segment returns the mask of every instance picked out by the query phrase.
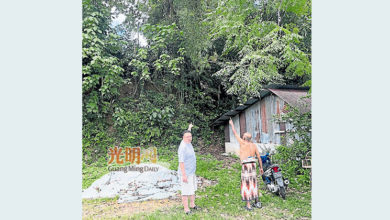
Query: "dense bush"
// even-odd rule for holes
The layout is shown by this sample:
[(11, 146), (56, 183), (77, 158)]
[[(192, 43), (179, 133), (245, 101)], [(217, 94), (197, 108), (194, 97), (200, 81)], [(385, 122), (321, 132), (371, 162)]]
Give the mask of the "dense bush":
[(83, 124), (83, 137), (82, 142), (83, 158), (83, 162), (89, 164), (93, 163), (106, 158), (107, 152), (107, 147), (115, 145), (115, 139), (109, 135), (105, 128), (108, 126), (104, 126), (102, 123), (94, 122), (95, 123), (89, 122)]
[(137, 99), (131, 97), (123, 98), (115, 105), (112, 117), (107, 119), (106, 123), (89, 121), (85, 121), (83, 127), (83, 146), (84, 162), (89, 164), (96, 161), (101, 157), (106, 158), (108, 148), (113, 146), (146, 148), (151, 147), (157, 147), (159, 154), (168, 151), (176, 151), (181, 138), (181, 132), (188, 128), (189, 123), (194, 123), (193, 134), (193, 143), (197, 145), (201, 136), (202, 144), (211, 144), (210, 136), (213, 132), (209, 125), (210, 118), (215, 116), (208, 116), (195, 108), (194, 103), (182, 104), (178, 104), (173, 96), (165, 96), (159, 93), (149, 91), (142, 95)]
[(292, 186), (306, 186), (310, 184), (311, 178), (310, 174), (311, 170), (306, 168), (302, 168), (302, 162), (307, 156), (311, 156), (311, 112), (302, 113), (296, 108), (287, 108), (288, 112), (280, 117), (278, 120), (287, 121), (293, 125), (292, 129), (287, 130), (287, 134), (285, 138), (287, 139), (287, 146), (281, 146), (277, 147), (277, 152), (272, 158), (279, 163), (282, 169), (283, 174), (291, 181)]

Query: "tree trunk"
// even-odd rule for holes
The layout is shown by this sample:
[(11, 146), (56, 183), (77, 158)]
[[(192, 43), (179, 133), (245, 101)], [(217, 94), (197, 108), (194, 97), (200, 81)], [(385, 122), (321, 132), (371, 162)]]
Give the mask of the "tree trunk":
[(283, 0), (280, 0), (280, 4), (278, 10), (278, 24), (277, 22), (278, 26), (280, 26), (281, 20), (281, 18), (280, 11)]

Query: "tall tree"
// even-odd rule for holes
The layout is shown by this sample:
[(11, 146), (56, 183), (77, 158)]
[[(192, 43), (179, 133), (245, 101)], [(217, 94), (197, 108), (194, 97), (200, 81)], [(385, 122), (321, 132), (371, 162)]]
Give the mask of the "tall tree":
[(110, 26), (111, 22), (110, 9), (105, 2), (94, 1), (90, 0), (83, 0), (83, 4), (82, 55), (82, 66), (83, 112), (85, 118), (101, 118), (110, 111), (110, 103), (115, 97), (119, 95), (119, 89), (123, 82), (122, 74), (123, 70), (119, 63), (117, 56), (122, 46), (118, 36)]
[(302, 43), (303, 38), (300, 34), (299, 25), (303, 17), (309, 16), (309, 12), (310, 0), (284, 1), (256, 1), (255, 5), (253, 1), (237, 0), (228, 0), (220, 3), (217, 7), (214, 13), (210, 13), (207, 20), (212, 27), (210, 38), (216, 43), (222, 40), (223, 44), (223, 49), (214, 54), (214, 60), (216, 58), (221, 69), (213, 75), (221, 80), (228, 93), (240, 96), (244, 102), (249, 96), (259, 96), (259, 91), (264, 85), (276, 83), (281, 84), (289, 83), (298, 84), (309, 83), (311, 74), (310, 47)]

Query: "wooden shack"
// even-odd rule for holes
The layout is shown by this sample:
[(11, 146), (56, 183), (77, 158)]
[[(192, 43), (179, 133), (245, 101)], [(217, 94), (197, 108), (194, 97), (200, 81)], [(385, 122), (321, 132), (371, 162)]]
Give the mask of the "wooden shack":
[(266, 149), (275, 149), (276, 146), (282, 144), (283, 137), (288, 130), (292, 128), (291, 124), (284, 122), (277, 122), (273, 120), (273, 116), (283, 114), (287, 105), (298, 108), (302, 112), (307, 112), (311, 110), (311, 98), (306, 98), (309, 88), (283, 85), (274, 85), (268, 87), (260, 92), (260, 98), (251, 98), (245, 103), (219, 117), (213, 124), (215, 126), (219, 126), (223, 125), (225, 129), (225, 153), (235, 152), (238, 156), (239, 146), (237, 141), (228, 122), (230, 118), (232, 118), (236, 131), (240, 134), (241, 138), (245, 132), (252, 134), (252, 140), (258, 147), (260, 152), (262, 152)]

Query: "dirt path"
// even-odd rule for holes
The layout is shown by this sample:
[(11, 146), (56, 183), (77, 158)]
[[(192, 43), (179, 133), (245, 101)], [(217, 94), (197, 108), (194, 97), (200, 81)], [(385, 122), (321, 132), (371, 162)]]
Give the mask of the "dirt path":
[(115, 201), (117, 200), (105, 201), (87, 201), (83, 200), (82, 211), (83, 209), (83, 219), (88, 219), (115, 218), (123, 216), (131, 216), (140, 212), (145, 213), (149, 213), (154, 211), (158, 209), (168, 209), (176, 205), (180, 204), (178, 197), (173, 199), (153, 200), (140, 202), (124, 203), (120, 204)]
[[(199, 153), (205, 155), (210, 154), (218, 160), (223, 162), (223, 167), (226, 168), (230, 167), (231, 165), (232, 164), (239, 161), (239, 159), (238, 158), (234, 158), (230, 156), (225, 156), (223, 155), (225, 152), (224, 146), (217, 145), (213, 145), (205, 146), (200, 139), (199, 143), (200, 141)], [(215, 141), (218, 142), (220, 141)]]

